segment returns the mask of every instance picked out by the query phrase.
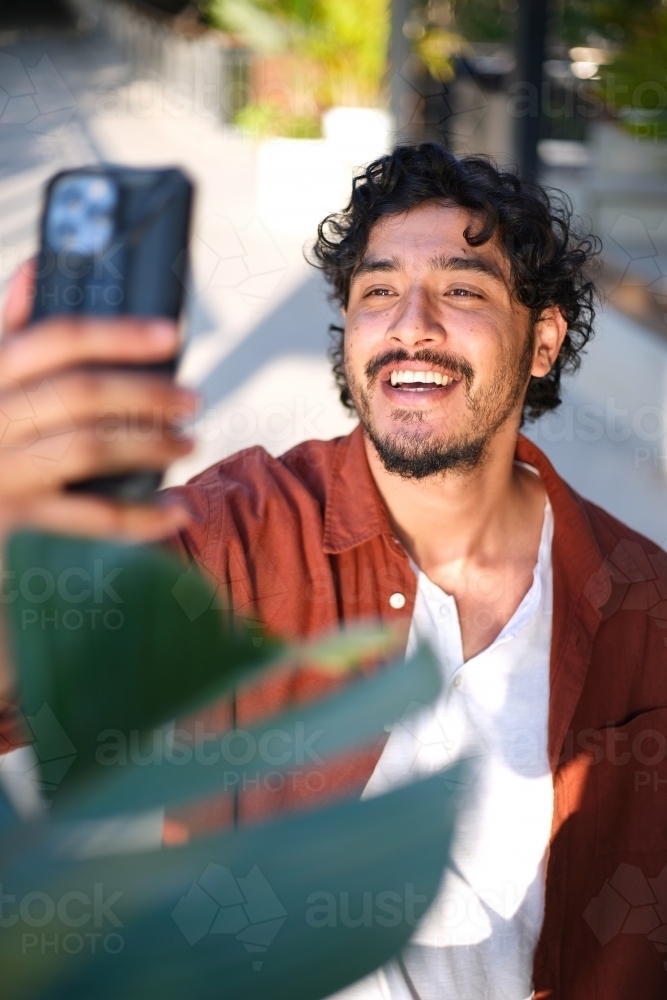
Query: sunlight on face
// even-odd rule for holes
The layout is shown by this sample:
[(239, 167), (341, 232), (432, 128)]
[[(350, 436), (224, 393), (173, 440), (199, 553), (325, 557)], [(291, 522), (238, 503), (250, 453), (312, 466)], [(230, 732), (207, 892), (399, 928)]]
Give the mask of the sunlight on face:
[(366, 431), (388, 470), (414, 479), (452, 468), (473, 468), (482, 458), (487, 444), (499, 427), (511, 419), (519, 426), (523, 399), (533, 361), (533, 341), (529, 310), (512, 299), (509, 264), (494, 242), (471, 248), (462, 233), (470, 225), (474, 233), (476, 220), (467, 210), (432, 201), (403, 214), (388, 216), (373, 227), (364, 258), (353, 275), (345, 318), (345, 371), (351, 394)]

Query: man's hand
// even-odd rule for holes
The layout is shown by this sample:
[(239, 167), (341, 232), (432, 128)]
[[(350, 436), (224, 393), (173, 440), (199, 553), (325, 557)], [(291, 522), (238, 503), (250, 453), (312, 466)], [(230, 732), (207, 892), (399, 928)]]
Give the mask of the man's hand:
[[(89, 365), (154, 364), (171, 358), (179, 346), (176, 325), (167, 321), (57, 317), (28, 327), (33, 289), (34, 266), (31, 261), (20, 269), (8, 289), (0, 349), (0, 555), (9, 532), (23, 526), (83, 536), (113, 536), (129, 541), (151, 542), (174, 533), (187, 522), (187, 513), (170, 503), (124, 504), (87, 494), (66, 492), (65, 484), (87, 478), (145, 468), (163, 468), (191, 450), (191, 443), (176, 429), (195, 412), (195, 396), (163, 376), (101, 367), (93, 371)], [(0, 614), (0, 709), (13, 688), (4, 635), (4, 618)], [(110, 414), (114, 429), (108, 429)]]
[(111, 535), (137, 541), (152, 541), (173, 533), (188, 520), (183, 510), (163, 504), (122, 504), (90, 495), (64, 492), (67, 482), (143, 468), (163, 468), (192, 449), (190, 441), (180, 436), (176, 428), (195, 413), (195, 396), (166, 378), (145, 373), (85, 368), (91, 364), (110, 365), (158, 363), (172, 357), (177, 349), (177, 327), (167, 320), (101, 319), (90, 317), (57, 317), (28, 327), (34, 270), (30, 261), (14, 277), (7, 296), (0, 350), (0, 541), (15, 527), (28, 526), (80, 535), (102, 536)]

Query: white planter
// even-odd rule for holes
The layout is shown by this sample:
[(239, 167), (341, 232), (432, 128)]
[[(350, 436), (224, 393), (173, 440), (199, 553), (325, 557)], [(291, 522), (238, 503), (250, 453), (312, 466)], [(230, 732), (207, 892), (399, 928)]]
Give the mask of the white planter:
[(333, 145), (353, 166), (358, 167), (387, 152), (392, 143), (393, 125), (391, 115), (383, 109), (359, 107), (333, 107), (323, 114), (322, 123), (324, 138)]
[(260, 216), (269, 227), (305, 237), (315, 233), (316, 225), (329, 213), (341, 209), (349, 199), (353, 174), (361, 166), (387, 151), (391, 144), (391, 119), (388, 113), (380, 109), (364, 108), (333, 108), (323, 115), (324, 139), (271, 139), (260, 144), (258, 155), (258, 182), (257, 203)]
[(292, 139), (278, 138), (260, 143), (258, 154), (257, 193), (258, 214), (269, 227), (304, 238), (315, 233), (318, 222), (326, 215), (341, 208), (349, 195), (351, 173), (339, 156), (334, 155), (327, 140)]

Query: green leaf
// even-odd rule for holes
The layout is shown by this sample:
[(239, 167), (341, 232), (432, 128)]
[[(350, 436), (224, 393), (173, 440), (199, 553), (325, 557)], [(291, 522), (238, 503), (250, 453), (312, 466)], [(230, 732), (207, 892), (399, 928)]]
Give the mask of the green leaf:
[[(106, 786), (100, 780), (109, 770), (92, 764), (102, 729), (144, 733), (261, 671), (323, 658), (328, 670), (348, 669), (358, 656), (387, 655), (387, 637), (370, 629), (296, 648), (290, 656), (276, 652), (258, 632), (221, 619), (210, 591), (194, 572), (156, 550), (25, 533), (12, 539), (9, 554), (17, 594), (9, 609), (25, 712), (34, 733), (45, 779), (62, 786), (49, 821), (5, 826), (0, 839), (0, 878), (5, 896), (18, 900), (18, 919), (0, 934), (3, 994), (9, 1000), (122, 1000), (188, 1000), (192, 996), (245, 1000), (316, 1000), (344, 987), (388, 959), (412, 935), (414, 896), (433, 899), (447, 855), (454, 812), (451, 772), (365, 802), (353, 802), (166, 850), (73, 861), (70, 837), (81, 816), (116, 815), (219, 790), (220, 773), (212, 767), (128, 767)], [(258, 744), (274, 730), (303, 726), (303, 741), (316, 734), (315, 752), (329, 755), (376, 736), (411, 704), (430, 701), (440, 689), (439, 671), (430, 653), (422, 649), (414, 659), (367, 676), (332, 697), (256, 726), (250, 734)], [(46, 909), (48, 924), (36, 927), (31, 911), (20, 905), (28, 898)], [(119, 628), (99, 628), (107, 611), (123, 614)], [(223, 884), (242, 899), (213, 898)], [(317, 926), (326, 905), (333, 925)], [(364, 914), (359, 926), (351, 926), (351, 918)], [(69, 770), (76, 775), (68, 795)]]
[[(99, 733), (110, 728), (125, 734), (150, 729), (232, 688), (283, 647), (213, 606), (214, 595), (202, 577), (162, 550), (23, 531), (13, 536), (8, 543), (8, 560), (14, 588), (7, 606), (11, 639), (25, 716), (41, 720), (41, 733), (34, 733), (41, 766), (54, 772), (50, 785), (64, 789), (94, 770)], [(62, 775), (65, 757), (70, 761)]]
[(355, 624), (302, 643), (295, 644), (287, 649), (283, 658), (284, 662), (291, 664), (316, 664), (319, 668), (332, 673), (340, 673), (358, 665), (361, 660), (390, 656), (403, 651), (405, 646), (405, 637), (403, 628), (370, 623)]
[[(315, 762), (381, 736), (386, 728), (408, 710), (420, 707), (436, 698), (441, 686), (440, 669), (430, 649), (424, 644), (409, 661), (402, 661), (354, 683), (330, 697), (300, 707), (243, 731), (239, 737), (240, 749), (234, 747), (233, 734), (210, 745), (181, 745), (175, 754), (161, 753), (154, 763), (123, 763), (105, 768), (109, 774), (92, 788), (81, 787), (75, 799), (61, 799), (61, 817), (71, 819), (90, 819), (183, 802), (234, 787), (243, 787), (244, 776), (255, 778), (262, 773), (287, 768), (293, 773), (311, 770)], [(299, 746), (308, 748), (308, 754), (299, 753)]]
[(287, 26), (248, 0), (213, 0), (207, 7), (207, 15), (213, 25), (224, 31), (230, 31), (244, 36), (247, 42), (257, 51), (265, 53), (283, 52), (289, 44), (289, 31)]
[[(94, 956), (89, 943), (77, 954), (67, 954), (66, 948), (25, 947), (25, 932), (42, 934), (19, 920), (0, 934), (4, 1000), (144, 1000), (158, 996), (162, 1000), (270, 1000), (319, 1000), (369, 973), (403, 946), (436, 893), (448, 855), (460, 781), (459, 767), (376, 798), (335, 806), (174, 849), (74, 863), (58, 863), (56, 830), (51, 846), (42, 842), (17, 864), (4, 855), (3, 890), (20, 900), (35, 891), (54, 901), (55, 913), (47, 928), (49, 940), (62, 942), (68, 933), (70, 953), (89, 930), (99, 934)], [(91, 921), (75, 930), (60, 902), (68, 892), (78, 894), (70, 912)], [(99, 901), (97, 925), (93, 926), (95, 892)]]

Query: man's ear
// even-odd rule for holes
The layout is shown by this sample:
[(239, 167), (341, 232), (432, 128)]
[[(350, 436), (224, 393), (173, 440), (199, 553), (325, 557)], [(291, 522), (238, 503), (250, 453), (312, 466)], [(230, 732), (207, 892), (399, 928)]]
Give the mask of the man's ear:
[(555, 363), (567, 331), (567, 323), (558, 306), (550, 306), (543, 310), (535, 325), (534, 332), (534, 351), (531, 375), (538, 378), (547, 375)]

